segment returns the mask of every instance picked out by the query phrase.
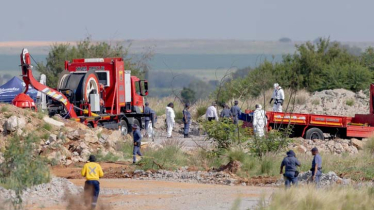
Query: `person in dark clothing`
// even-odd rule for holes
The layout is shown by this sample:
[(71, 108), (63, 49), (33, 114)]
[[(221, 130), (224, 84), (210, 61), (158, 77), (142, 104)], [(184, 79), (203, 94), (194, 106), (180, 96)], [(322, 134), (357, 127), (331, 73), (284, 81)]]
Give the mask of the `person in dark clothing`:
[(152, 109), (149, 107), (149, 103), (147, 101), (145, 104), (144, 112), (142, 113), (149, 115), (147, 116), (146, 116), (144, 120), (145, 120), (145, 136), (148, 136), (149, 130), (149, 124), (152, 119), (151, 116)]
[(133, 155), (133, 162), (135, 165), (136, 161), (136, 155), (142, 156), (142, 155), (140, 151), (141, 145), (141, 141), (142, 137), (140, 131), (139, 132), (139, 127), (135, 124), (132, 126), (133, 130), (133, 138), (134, 142)]
[(318, 148), (314, 147), (311, 151), (313, 156), (314, 156), (312, 163), (311, 172), (312, 170), (312, 176), (311, 178), (312, 180), (316, 185), (318, 188), (320, 184), (320, 180), (322, 175), (322, 159), (320, 155), (319, 154)]
[[(298, 181), (297, 174), (297, 166), (301, 166), (301, 165), (298, 159), (297, 159), (293, 150), (291, 150), (287, 152), (287, 157), (284, 158), (281, 164), (280, 170), (280, 174), (282, 174), (283, 174), (285, 181), (285, 185), (287, 189), (288, 188), (292, 185), (290, 184), (297, 185)], [(283, 173), (283, 169), (285, 166), (285, 171), (284, 175)]]
[(236, 124), (238, 123), (238, 117), (240, 116), (241, 112), (241, 110), (239, 106), (238, 105), (238, 101), (235, 101), (234, 104), (234, 106), (230, 108), (232, 109), (230, 110), (232, 115), (233, 123)]
[(223, 109), (220, 114), (220, 117), (223, 118), (231, 118), (232, 116), (232, 114), (230, 110), (228, 105), (225, 104)]
[(185, 104), (185, 107), (183, 111), (183, 115), (184, 131), (184, 138), (188, 138), (189, 134), (189, 132), (191, 121), (191, 115), (189, 111), (190, 106), (187, 102), (187, 104)]

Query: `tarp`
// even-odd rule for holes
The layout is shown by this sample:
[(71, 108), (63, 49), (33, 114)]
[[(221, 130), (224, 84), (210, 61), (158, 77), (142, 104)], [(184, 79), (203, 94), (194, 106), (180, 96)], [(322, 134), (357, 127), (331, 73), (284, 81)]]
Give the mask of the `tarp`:
[[(24, 90), (25, 83), (20, 79), (18, 77), (14, 77), (6, 83), (4, 85), (0, 86), (0, 102), (5, 103), (11, 103), (14, 98), (19, 94), (23, 92)], [(38, 91), (34, 89), (29, 86), (29, 89), (27, 93), (34, 101), (35, 102), (36, 102), (37, 94)]]

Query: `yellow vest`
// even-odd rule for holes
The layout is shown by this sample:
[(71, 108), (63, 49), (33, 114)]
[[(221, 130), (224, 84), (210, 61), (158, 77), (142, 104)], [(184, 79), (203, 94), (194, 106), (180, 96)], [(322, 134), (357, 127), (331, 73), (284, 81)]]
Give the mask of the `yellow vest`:
[(85, 164), (81, 172), (82, 176), (86, 177), (86, 180), (99, 180), (99, 178), (103, 177), (104, 174), (101, 167), (98, 163), (92, 162), (90, 162)]

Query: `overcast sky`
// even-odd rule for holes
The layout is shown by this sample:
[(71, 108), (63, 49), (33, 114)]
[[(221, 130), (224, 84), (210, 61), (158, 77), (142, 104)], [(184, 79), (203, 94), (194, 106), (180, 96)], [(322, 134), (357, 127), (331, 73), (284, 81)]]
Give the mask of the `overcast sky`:
[(332, 40), (345, 41), (374, 41), (374, 0), (312, 0), (308, 1), (298, 0), (245, 0), (241, 1), (231, 0), (135, 0), (131, 1), (123, 0), (57, 0), (2, 0), (0, 10), (0, 41), (73, 41), (83, 39), (86, 34), (91, 34), (94, 40), (127, 39), (234, 39), (259, 40), (277, 40), (281, 37), (287, 37), (299, 41), (312, 40), (320, 36), (330, 36)]

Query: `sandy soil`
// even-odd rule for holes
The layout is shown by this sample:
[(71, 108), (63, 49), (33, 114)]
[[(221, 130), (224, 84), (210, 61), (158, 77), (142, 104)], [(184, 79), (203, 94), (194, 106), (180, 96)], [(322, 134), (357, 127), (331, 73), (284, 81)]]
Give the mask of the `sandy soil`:
[[(240, 201), (240, 209), (251, 209), (255, 206), (263, 194), (269, 196), (274, 189), (265, 187), (231, 186), (187, 183), (183, 183), (159, 181), (151, 181), (124, 179), (104, 179), (100, 181), (102, 188), (121, 188), (129, 191), (129, 195), (121, 195), (101, 196), (99, 199), (100, 209), (110, 209), (114, 210), (118, 209), (161, 209), (166, 210), (179, 209), (177, 210), (192, 209), (203, 210), (230, 209), (238, 198)], [(51, 206), (45, 206), (41, 205), (29, 206), (29, 209), (66, 209), (65, 205)], [(79, 186), (83, 186), (85, 179), (73, 179), (70, 181)], [(81, 201), (77, 197), (76, 200)]]

